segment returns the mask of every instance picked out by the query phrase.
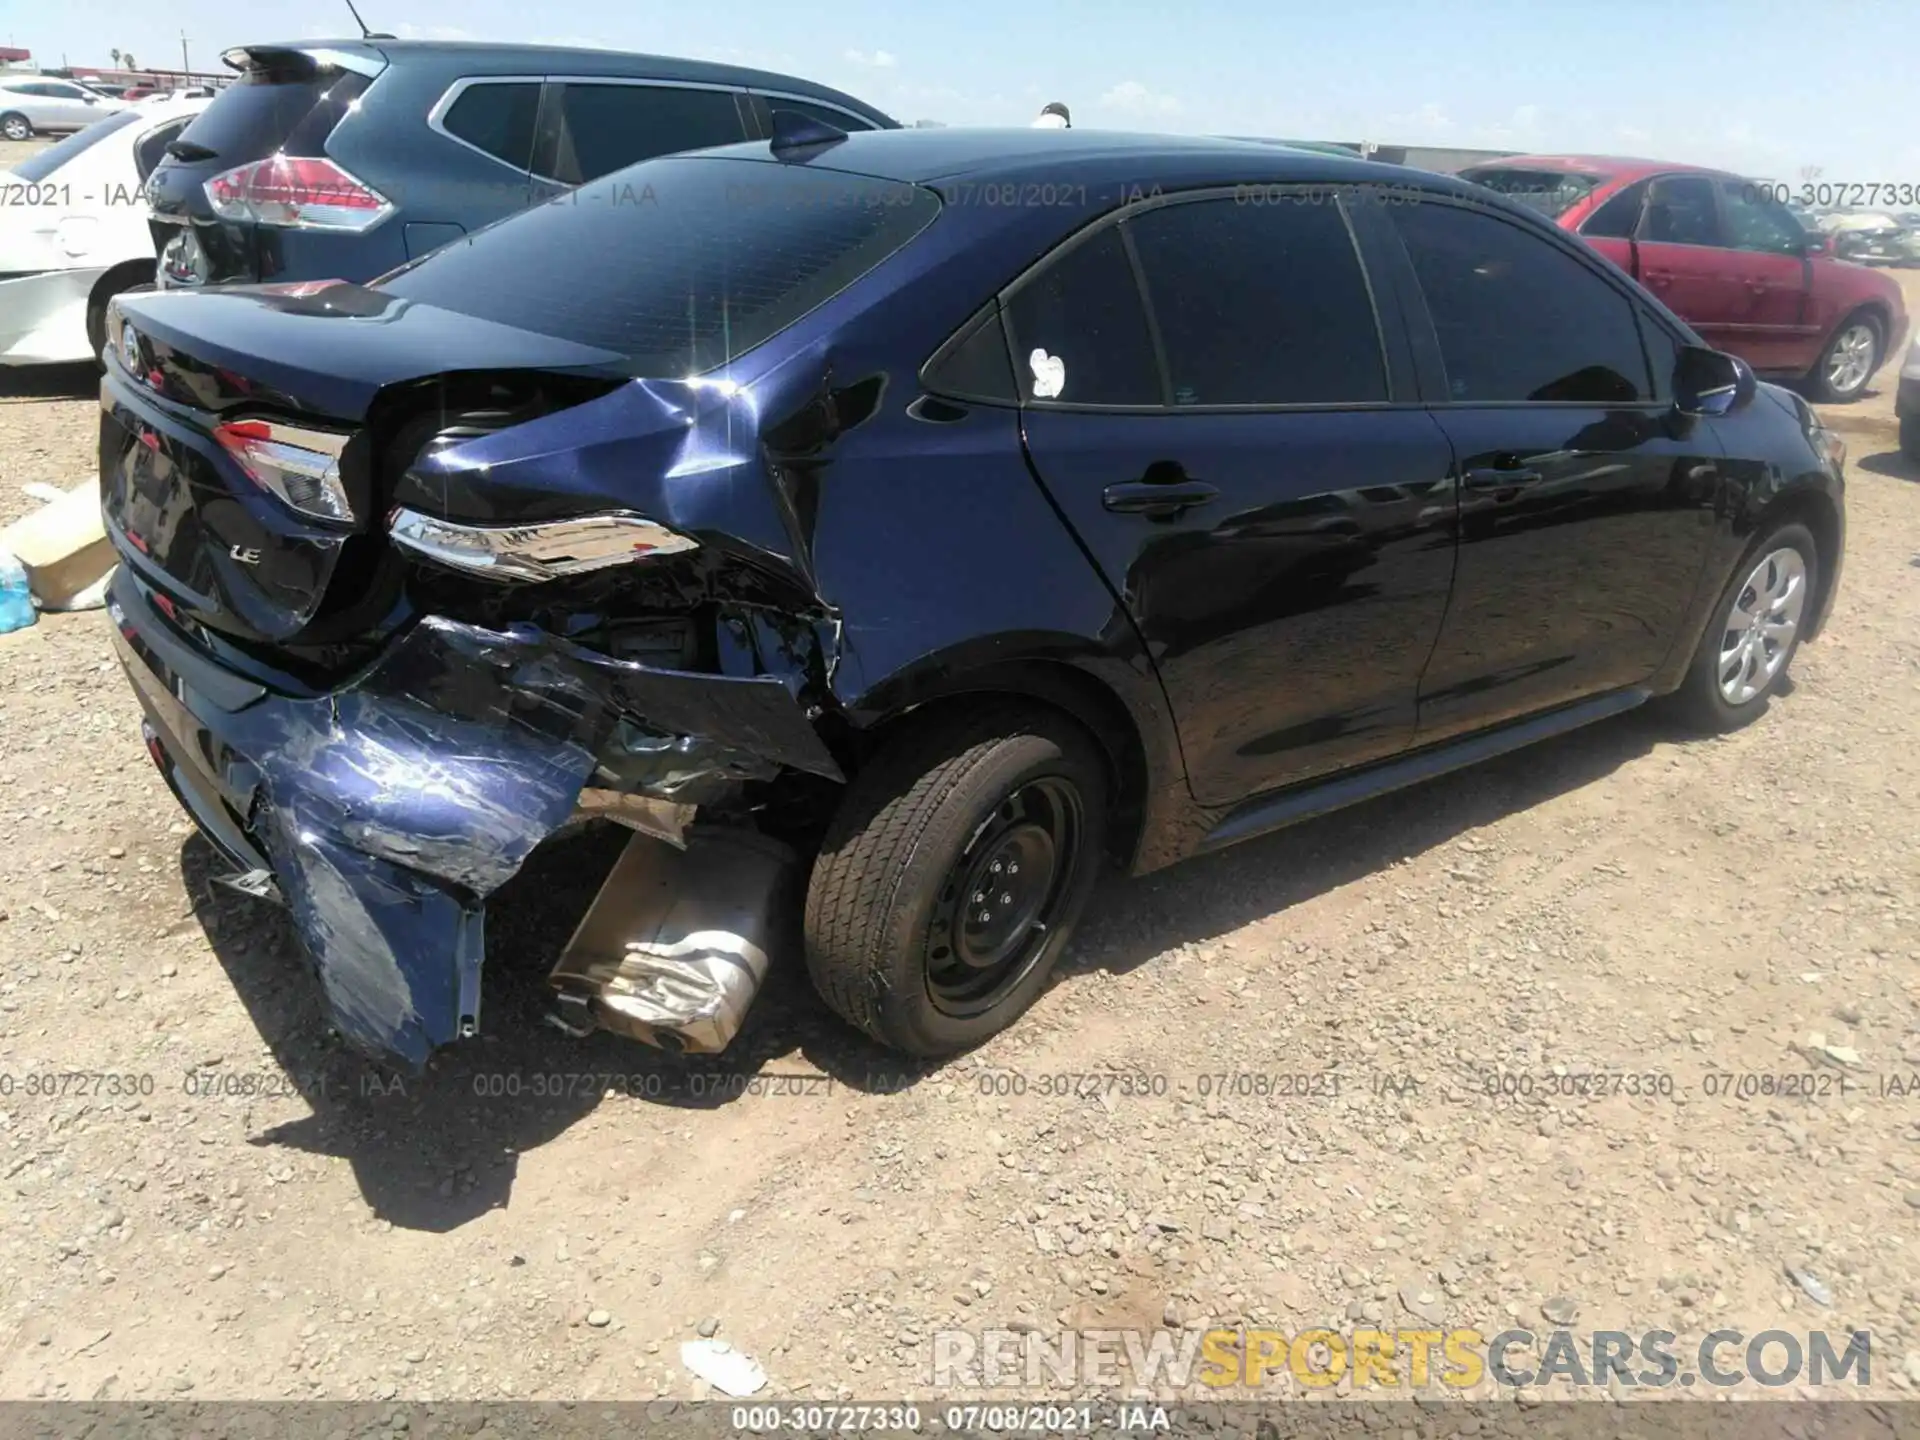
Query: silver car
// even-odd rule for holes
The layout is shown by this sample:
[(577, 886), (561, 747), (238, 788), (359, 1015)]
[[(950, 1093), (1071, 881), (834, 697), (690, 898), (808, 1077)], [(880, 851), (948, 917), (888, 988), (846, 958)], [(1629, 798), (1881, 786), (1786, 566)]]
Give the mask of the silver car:
[(37, 75), (0, 78), (0, 136), (11, 141), (24, 141), (36, 133), (74, 132), (84, 128), (96, 120), (125, 107), (124, 103), (93, 91), (75, 82)]

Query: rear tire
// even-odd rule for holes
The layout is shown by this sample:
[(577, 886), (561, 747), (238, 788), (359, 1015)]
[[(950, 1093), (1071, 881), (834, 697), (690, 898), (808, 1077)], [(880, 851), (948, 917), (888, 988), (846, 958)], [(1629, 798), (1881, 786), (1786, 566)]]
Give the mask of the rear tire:
[(1717, 604), (1682, 686), (1672, 699), (1677, 712), (1690, 725), (1713, 734), (1741, 728), (1765, 712), (1769, 699), (1786, 678), (1802, 632), (1810, 620), (1819, 581), (1819, 552), (1810, 531), (1797, 522), (1777, 526), (1761, 534), (1743, 555)]
[(946, 1056), (978, 1044), (1014, 1022), (1040, 994), (1097, 879), (1105, 847), (1106, 769), (1093, 743), (1071, 720), (1043, 711), (996, 705), (971, 714), (951, 713), (905, 729), (857, 774), (827, 830), (812, 871), (805, 911), (806, 957), (813, 984), (830, 1007), (885, 1046), (916, 1056)]
[(1825, 403), (1850, 403), (1861, 396), (1884, 357), (1886, 339), (1882, 324), (1872, 313), (1858, 312), (1844, 319), (1828, 343), (1807, 379), (1814, 400)]
[(85, 321), (89, 344), (96, 363), (104, 366), (104, 352), (106, 343), (105, 322), (107, 306), (117, 297), (137, 290), (153, 288), (151, 279), (152, 267), (143, 263), (108, 272), (96, 286), (89, 300)]
[(22, 142), (31, 139), (34, 133), (33, 128), (23, 115), (12, 111), (0, 116), (0, 136), (9, 141)]
[(1902, 452), (1911, 460), (1920, 461), (1920, 414), (1912, 414), (1900, 418), (1900, 444)]

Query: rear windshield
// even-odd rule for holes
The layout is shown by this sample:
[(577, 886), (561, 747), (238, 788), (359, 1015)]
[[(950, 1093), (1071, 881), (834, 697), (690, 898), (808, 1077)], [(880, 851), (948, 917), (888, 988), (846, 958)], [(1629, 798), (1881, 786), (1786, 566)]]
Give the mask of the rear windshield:
[(19, 180), (31, 183), (44, 180), (56, 170), (104, 139), (140, 119), (141, 111), (123, 110), (105, 117), (68, 136), (57, 143), (30, 156), (12, 169), (11, 173)]
[(1593, 174), (1501, 167), (1461, 171), (1461, 178), (1493, 190), (1550, 218), (1559, 216), (1584, 199), (1605, 177)]
[(251, 68), (212, 101), (179, 138), (182, 142), (205, 148), (227, 167), (263, 158), (278, 151), (299, 155), (315, 155), (349, 102), (365, 90), (368, 80), (356, 74), (306, 65), (293, 68)]
[(375, 283), (402, 297), (620, 353), (636, 375), (679, 377), (707, 372), (769, 339), (868, 273), (925, 229), (941, 208), (936, 195), (918, 186), (796, 165), (712, 158), (668, 157), (628, 167), (441, 248)]

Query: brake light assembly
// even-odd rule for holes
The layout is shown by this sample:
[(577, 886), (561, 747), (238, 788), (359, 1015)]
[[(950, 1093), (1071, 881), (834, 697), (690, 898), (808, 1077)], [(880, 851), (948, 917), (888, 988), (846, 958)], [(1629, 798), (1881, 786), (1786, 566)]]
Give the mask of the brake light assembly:
[(395, 206), (387, 198), (329, 158), (276, 155), (234, 168), (208, 179), (203, 186), (210, 207), (220, 218), (289, 228), (357, 233), (373, 228), (394, 213)]
[(344, 434), (298, 427), (261, 419), (242, 419), (221, 423), (214, 428), (214, 438), (255, 484), (304, 517), (340, 524), (352, 524), (355, 518), (340, 472), (340, 458), (350, 437)]

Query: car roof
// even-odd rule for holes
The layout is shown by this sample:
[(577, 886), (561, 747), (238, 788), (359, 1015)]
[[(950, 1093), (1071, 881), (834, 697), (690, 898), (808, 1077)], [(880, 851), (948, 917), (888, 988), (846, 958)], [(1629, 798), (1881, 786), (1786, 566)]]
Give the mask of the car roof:
[(409, 40), (378, 38), (316, 39), (236, 46), (235, 51), (339, 52), (402, 64), (411, 58), (456, 59), (476, 74), (499, 73), (635, 77), (767, 89), (828, 100), (880, 117), (886, 114), (867, 101), (802, 77), (729, 64), (647, 53), (593, 48), (472, 41)]
[[(1077, 171), (1106, 174), (1130, 164), (1139, 166), (1141, 186), (1218, 183), (1235, 178), (1272, 183), (1295, 181), (1330, 183), (1419, 184), (1445, 191), (1470, 192), (1465, 183), (1437, 173), (1302, 150), (1262, 142), (1214, 137), (1076, 129), (1044, 130), (1022, 127), (942, 127), (860, 132), (804, 158), (804, 163), (906, 183), (926, 184), (965, 177), (974, 182), (1065, 179)], [(768, 157), (768, 143), (762, 140), (701, 152), (731, 158)]]
[(1514, 155), (1468, 167), (1473, 170), (1511, 168), (1598, 174), (1610, 180), (1632, 180), (1655, 173), (1692, 173), (1706, 175), (1724, 175), (1729, 173), (1691, 164), (1661, 161), (1635, 157), (1586, 155)]

